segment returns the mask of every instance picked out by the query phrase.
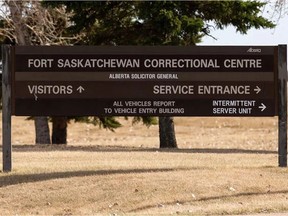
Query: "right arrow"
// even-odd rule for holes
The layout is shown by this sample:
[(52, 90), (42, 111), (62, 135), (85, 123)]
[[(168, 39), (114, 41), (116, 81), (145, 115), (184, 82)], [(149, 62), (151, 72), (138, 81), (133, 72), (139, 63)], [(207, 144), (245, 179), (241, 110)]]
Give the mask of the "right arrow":
[(257, 94), (262, 90), (258, 87), (260, 86), (256, 86), (256, 88), (254, 90), (256, 93)]
[(261, 109), (261, 113), (262, 112), (266, 109), (266, 106), (262, 103), (261, 102), (261, 106), (257, 107)]

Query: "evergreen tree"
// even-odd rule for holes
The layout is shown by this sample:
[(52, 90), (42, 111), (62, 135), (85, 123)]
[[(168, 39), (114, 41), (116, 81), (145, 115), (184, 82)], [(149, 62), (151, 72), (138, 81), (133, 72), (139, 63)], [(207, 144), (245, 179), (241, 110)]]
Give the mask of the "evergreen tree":
[[(68, 30), (72, 35), (79, 32), (85, 32), (85, 38), (78, 44), (99, 45), (195, 45), (200, 42), (202, 37), (206, 35), (210, 35), (210, 30), (214, 28), (223, 29), (229, 25), (234, 26), (239, 33), (246, 34), (249, 29), (254, 28), (273, 28), (275, 24), (260, 15), (265, 3), (257, 1), (241, 1), (236, 1), (136, 1), (134, 2), (128, 1), (73, 2), (48, 2), (47, 4), (55, 6), (62, 4), (66, 4), (67, 10), (75, 13), (71, 21), (75, 24)], [(172, 117), (164, 117), (159, 119), (160, 147), (177, 147)]]
[[(69, 28), (64, 30), (67, 36), (73, 36), (80, 33), (84, 35), (81, 39), (78, 44), (93, 45), (191, 45), (195, 45), (200, 42), (202, 37), (209, 34), (212, 28), (224, 29), (228, 25), (234, 26), (238, 32), (246, 34), (249, 29), (254, 28), (273, 28), (274, 24), (260, 15), (265, 3), (257, 1), (243, 1), (240, 0), (236, 1), (132, 1), (95, 1), (79, 2), (71, 1), (43, 2), (47, 6), (60, 7), (65, 5), (66, 11), (74, 13), (70, 19), (71, 23)], [(174, 130), (173, 117), (164, 117), (160, 119), (160, 147), (177, 147)], [(94, 117), (98, 122), (102, 123), (109, 128), (114, 128), (107, 125), (112, 122), (117, 127), (117, 120)], [(62, 123), (67, 120), (65, 117), (60, 121), (54, 122), (55, 127), (61, 125), (60, 130), (67, 129), (67, 124)], [(152, 120), (152, 118), (145, 118), (146, 122)], [(4, 25), (2, 19), (0, 25)], [(26, 31), (18, 33), (24, 34)], [(24, 24), (19, 27), (20, 30)]]

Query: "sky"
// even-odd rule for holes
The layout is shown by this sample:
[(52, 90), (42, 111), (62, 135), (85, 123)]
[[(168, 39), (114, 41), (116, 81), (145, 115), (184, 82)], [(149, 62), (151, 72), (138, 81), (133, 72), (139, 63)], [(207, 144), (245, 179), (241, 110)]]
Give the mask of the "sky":
[(269, 45), (288, 44), (288, 12), (285, 16), (284, 14), (280, 19), (275, 21), (277, 25), (274, 29), (257, 29), (259, 30), (253, 29), (249, 30), (246, 36), (236, 32), (235, 28), (229, 27), (223, 30), (215, 30), (210, 32), (212, 36), (218, 39), (216, 40), (207, 36), (203, 38), (201, 45)]
[[(211, 35), (218, 40), (216, 40), (211, 37), (206, 36), (202, 39), (202, 43), (200, 45), (216, 46), (217, 45), (234, 45), (238, 46), (245, 45), (262, 45), (264, 46), (284, 44), (288, 45), (288, 10), (286, 10), (286, 15), (284, 15), (280, 18), (273, 22), (277, 24), (275, 28), (271, 29), (251, 29), (244, 35), (236, 32), (235, 28), (230, 26), (225, 29), (221, 30), (215, 30), (210, 32)], [(288, 54), (287, 56), (287, 63), (288, 61)], [(288, 63), (287, 68), (288, 70)]]

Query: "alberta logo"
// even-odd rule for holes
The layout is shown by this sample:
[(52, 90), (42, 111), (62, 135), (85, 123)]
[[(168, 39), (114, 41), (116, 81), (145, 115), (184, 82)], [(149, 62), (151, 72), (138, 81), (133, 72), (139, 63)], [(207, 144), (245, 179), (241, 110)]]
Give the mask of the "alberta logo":
[(257, 52), (255, 53), (261, 53), (261, 49), (254, 49), (251, 47), (246, 51), (249, 52), (255, 52), (253, 53)]

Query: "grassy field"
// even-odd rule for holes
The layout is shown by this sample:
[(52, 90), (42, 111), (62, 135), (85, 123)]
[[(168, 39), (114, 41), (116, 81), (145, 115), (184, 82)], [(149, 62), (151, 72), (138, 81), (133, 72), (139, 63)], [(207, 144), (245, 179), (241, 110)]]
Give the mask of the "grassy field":
[(223, 215), (269, 213), (278, 212), (288, 214), (288, 168), (278, 168), (277, 145), (277, 118), (175, 118), (177, 138), (179, 149), (175, 150), (159, 150), (158, 126), (145, 127), (140, 124), (132, 126), (130, 121), (122, 121), (124, 126), (114, 133), (90, 125), (80, 124), (70, 124), (68, 132), (68, 146), (34, 145), (34, 131), (33, 122), (25, 120), (21, 117), (13, 117), (13, 173), (0, 173), (0, 215), (57, 215), (112, 214), (121, 215), (125, 214), (138, 215), (180, 214), (185, 215)]

